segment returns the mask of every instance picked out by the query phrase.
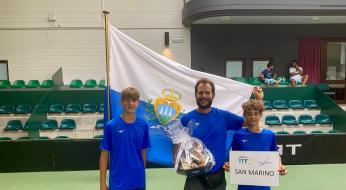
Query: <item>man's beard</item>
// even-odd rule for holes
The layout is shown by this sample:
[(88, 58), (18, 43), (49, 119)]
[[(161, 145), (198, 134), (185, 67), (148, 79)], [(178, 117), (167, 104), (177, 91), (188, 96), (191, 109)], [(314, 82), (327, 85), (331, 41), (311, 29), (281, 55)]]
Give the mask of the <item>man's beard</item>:
[(202, 110), (210, 108), (212, 104), (212, 100), (209, 100), (207, 104), (203, 105), (202, 105), (201, 101), (204, 100), (208, 100), (203, 98), (199, 99), (196, 100), (196, 101), (199, 109), (203, 109)]

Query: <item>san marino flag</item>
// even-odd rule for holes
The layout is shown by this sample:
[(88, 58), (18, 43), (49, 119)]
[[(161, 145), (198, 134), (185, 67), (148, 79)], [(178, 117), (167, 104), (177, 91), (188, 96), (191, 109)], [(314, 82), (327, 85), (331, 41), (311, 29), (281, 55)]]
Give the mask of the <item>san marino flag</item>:
[[(171, 141), (164, 133), (163, 129), (159, 127), (165, 125), (174, 119), (178, 119), (185, 113), (197, 108), (194, 93), (194, 87), (197, 80), (201, 78), (207, 78), (211, 80), (215, 83), (216, 91), (216, 96), (213, 102), (213, 106), (221, 109), (228, 110), (238, 115), (242, 114), (241, 104), (251, 96), (253, 86), (218, 76), (193, 70), (169, 59), (149, 49), (126, 35), (114, 27), (110, 25), (109, 29), (110, 51), (110, 89), (111, 117), (116, 117), (122, 113), (120, 94), (121, 90), (131, 86), (137, 88), (141, 94), (137, 117), (142, 117), (148, 121), (150, 137), (152, 147), (148, 149), (147, 156), (148, 161), (154, 163), (168, 166), (172, 165), (172, 152), (173, 146)], [(107, 111), (105, 108), (105, 120), (107, 117)], [(107, 107), (107, 101), (104, 106)]]

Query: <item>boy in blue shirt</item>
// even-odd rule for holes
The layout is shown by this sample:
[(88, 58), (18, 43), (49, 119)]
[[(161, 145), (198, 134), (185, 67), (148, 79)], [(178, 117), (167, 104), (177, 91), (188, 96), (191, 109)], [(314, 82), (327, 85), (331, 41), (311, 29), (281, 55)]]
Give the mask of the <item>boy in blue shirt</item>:
[[(244, 115), (246, 122), (246, 128), (242, 128), (241, 130), (235, 132), (233, 137), (232, 146), (232, 150), (251, 151), (276, 151), (278, 150), (276, 142), (276, 138), (275, 133), (270, 130), (260, 128), (259, 123), (262, 116), (262, 112), (264, 111), (264, 104), (260, 101), (251, 99), (243, 104), (242, 107), (244, 111)], [(238, 185), (238, 190), (270, 190), (270, 187), (266, 186), (258, 186), (242, 185)], [(288, 172), (282, 163), (280, 158), (280, 162), (279, 171), (280, 175), (284, 175)], [(229, 171), (229, 163), (225, 163), (224, 168)]]
[(274, 66), (273, 66), (272, 62), (270, 62), (267, 64), (267, 68), (262, 71), (259, 76), (262, 81), (264, 81), (265, 85), (268, 87), (270, 87), (272, 85), (276, 87), (278, 87), (278, 82), (276, 79), (275, 81), (276, 75), (273, 71)]
[[(137, 89), (130, 87), (124, 89), (121, 93), (121, 102), (124, 111), (122, 115), (115, 118), (108, 122), (104, 129), (104, 136), (100, 146), (101, 151), (100, 160), (100, 190), (145, 190), (145, 177), (146, 149), (150, 147), (149, 135), (147, 122), (142, 119), (136, 117), (135, 111), (138, 106), (140, 94)], [(108, 162), (110, 166), (109, 189), (106, 183), (106, 175)]]

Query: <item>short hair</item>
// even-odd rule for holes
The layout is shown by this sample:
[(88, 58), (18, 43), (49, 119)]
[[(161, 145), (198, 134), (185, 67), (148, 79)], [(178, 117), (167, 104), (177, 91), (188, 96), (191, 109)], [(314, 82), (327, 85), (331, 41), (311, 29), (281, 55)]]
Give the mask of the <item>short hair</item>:
[(267, 63), (267, 68), (271, 67), (272, 65), (273, 67), (273, 63), (271, 61)]
[(121, 92), (121, 100), (130, 99), (135, 100), (139, 100), (140, 96), (140, 94), (138, 90), (136, 88), (132, 87), (130, 87), (123, 89)]
[(202, 78), (198, 80), (195, 85), (195, 95), (197, 94), (198, 90), (198, 86), (201, 84), (208, 84), (210, 85), (212, 89), (211, 89), (214, 96), (215, 94), (215, 87), (214, 83), (210, 80), (206, 78)]
[(260, 114), (262, 114), (264, 110), (264, 106), (263, 102), (255, 99), (251, 99), (242, 104), (242, 108), (244, 112), (244, 116), (246, 113), (247, 112), (251, 110), (255, 110), (259, 111)]
[(295, 63), (298, 64), (298, 61), (296, 60), (291, 60), (291, 64)]

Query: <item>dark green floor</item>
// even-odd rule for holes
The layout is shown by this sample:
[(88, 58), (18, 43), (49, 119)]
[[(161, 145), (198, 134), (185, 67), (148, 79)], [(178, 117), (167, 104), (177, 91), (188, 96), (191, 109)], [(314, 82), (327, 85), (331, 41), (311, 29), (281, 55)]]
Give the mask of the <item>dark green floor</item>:
[[(0, 189), (3, 190), (97, 190), (99, 187), (98, 171), (78, 171), (76, 172), (46, 172), (24, 173), (0, 173)], [(331, 165), (312, 165), (288, 166), (289, 174), (286, 176), (280, 178), (280, 187), (273, 188), (273, 190), (344, 190), (346, 189), (346, 164), (335, 164)], [(184, 176), (176, 174), (173, 169), (147, 169), (147, 190), (178, 190), (182, 189), (185, 180)], [(235, 189), (237, 187), (228, 185), (228, 189)]]

